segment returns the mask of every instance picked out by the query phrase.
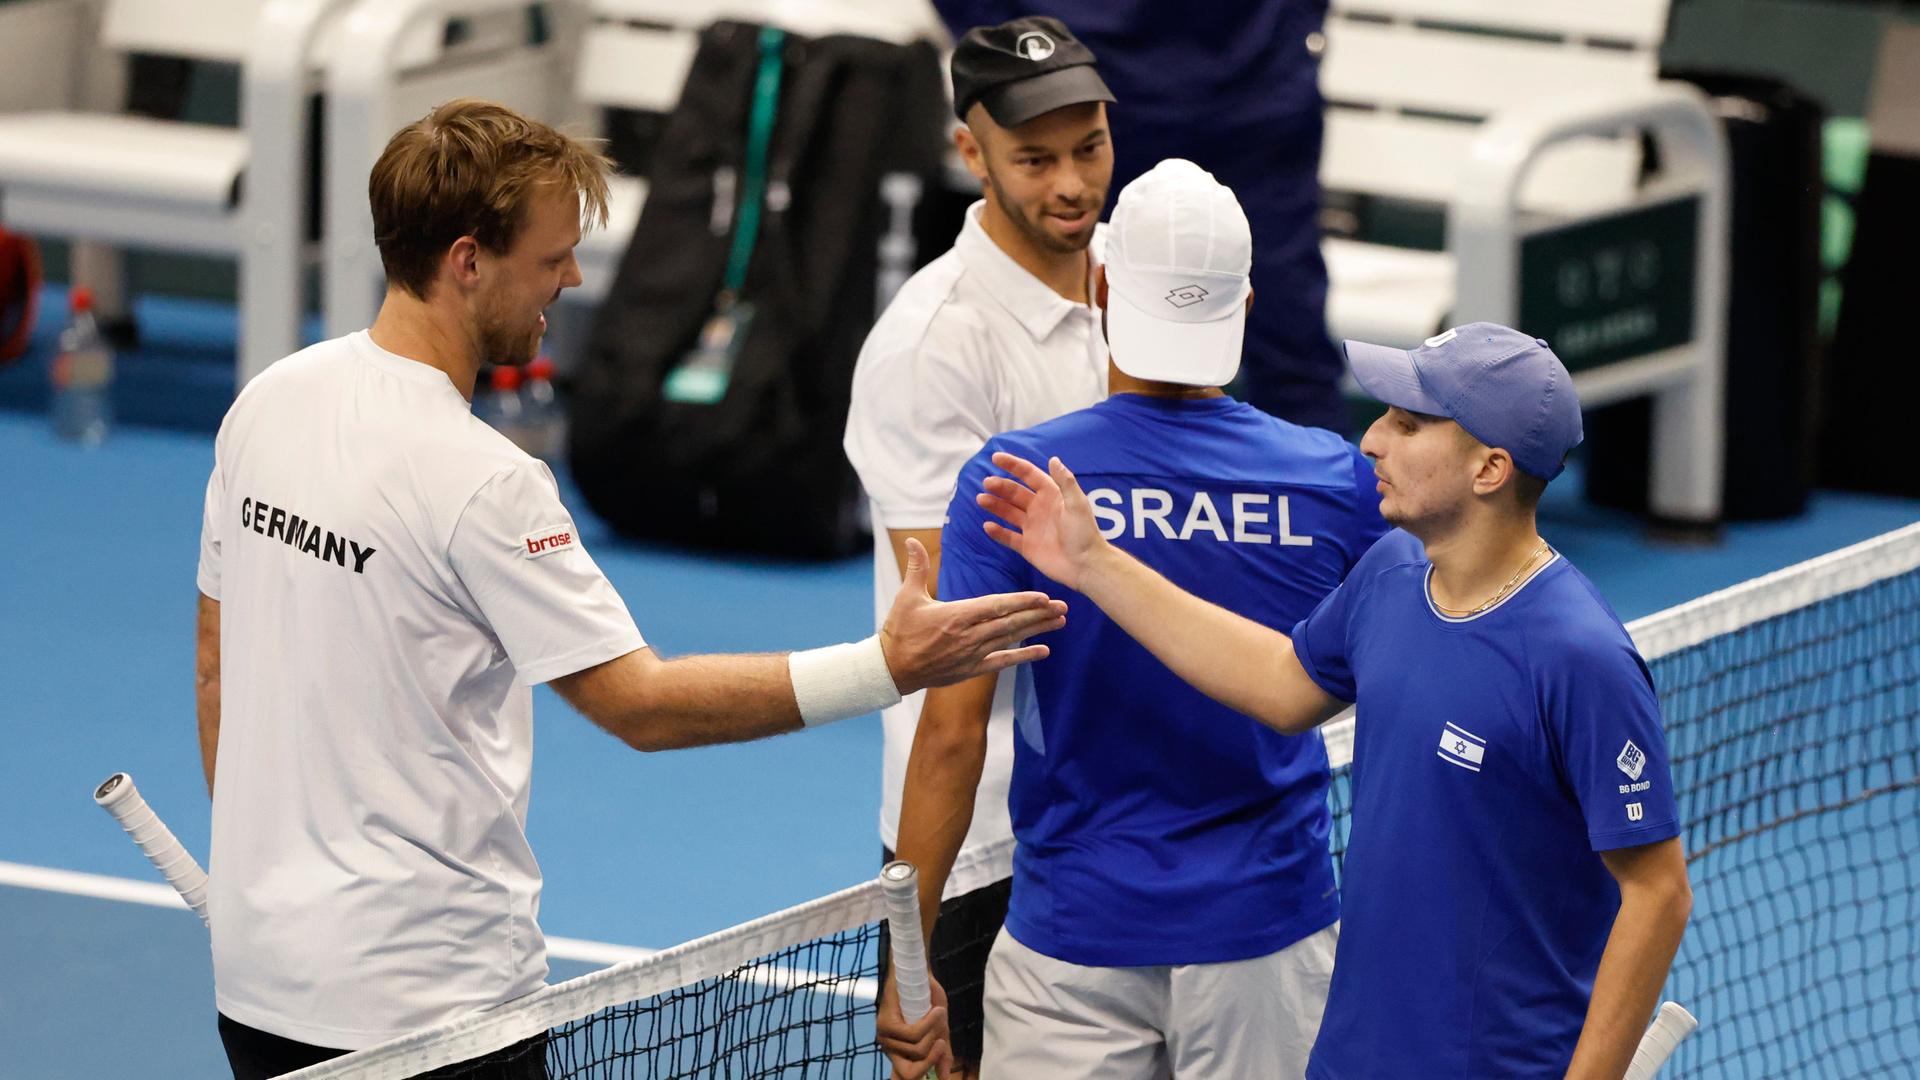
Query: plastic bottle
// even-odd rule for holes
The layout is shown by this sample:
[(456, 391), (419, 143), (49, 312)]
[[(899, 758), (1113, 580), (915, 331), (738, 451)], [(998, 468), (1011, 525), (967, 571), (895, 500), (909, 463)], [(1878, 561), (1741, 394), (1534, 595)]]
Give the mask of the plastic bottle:
[(528, 366), (525, 396), (525, 424), (530, 437), (528, 452), (550, 462), (558, 461), (564, 446), (565, 415), (558, 401), (556, 390), (552, 381), (554, 366), (550, 358), (542, 355)]
[(517, 367), (500, 366), (492, 368), (487, 378), (488, 391), (482, 395), (476, 405), (476, 414), (517, 445), (524, 447), (526, 443), (524, 418), (525, 408), (521, 387), (523, 372)]
[(70, 294), (71, 316), (59, 339), (59, 350), (50, 373), (53, 391), (52, 414), (56, 433), (61, 439), (95, 446), (105, 440), (113, 424), (112, 390), (115, 368), (113, 352), (101, 333), (93, 309), (93, 296), (85, 287), (75, 287)]

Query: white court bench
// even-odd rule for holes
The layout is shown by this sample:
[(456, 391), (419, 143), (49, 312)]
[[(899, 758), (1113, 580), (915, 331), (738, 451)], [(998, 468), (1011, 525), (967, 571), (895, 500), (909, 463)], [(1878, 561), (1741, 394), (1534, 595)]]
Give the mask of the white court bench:
[[(384, 0), (29, 0), (0, 7), (0, 180), (0, 221), (25, 231), (127, 248), (150, 248), (229, 256), (239, 260), (240, 337), (236, 386), (300, 346), (305, 268), (315, 255), (304, 224), (310, 203), (309, 109), (324, 72), (344, 48), (344, 28), (360, 8), (383, 6)], [(126, 55), (135, 53), (235, 64), (241, 74), (241, 121), (238, 127), (155, 119), (74, 106), (120, 99)], [(451, 93), (450, 76), (477, 54), (490, 55), (516, 36), (517, 21), (481, 20), (450, 36), (443, 25), (420, 24), (394, 47), (388, 59), (395, 77), (380, 89), (393, 97), (380, 107), (398, 110)]]
[[(1719, 124), (1697, 90), (1657, 78), (1657, 49), (1666, 26), (1668, 0), (1334, 0), (1326, 25), (1320, 82), (1328, 107), (1320, 177), (1326, 190), (1445, 207), (1446, 250), (1427, 251), (1335, 237), (1322, 244), (1330, 281), (1326, 320), (1333, 336), (1410, 347), (1450, 325), (1479, 320), (1515, 325), (1549, 339), (1570, 368), (1587, 407), (1644, 395), (1654, 398), (1652, 510), (1674, 521), (1713, 523), (1720, 514), (1727, 207), (1726, 151)], [(1642, 145), (1654, 149), (1650, 174)]]
[[(121, 247), (153, 248), (237, 257), (240, 261), (241, 366), (261, 366), (297, 347), (307, 168), (307, 94), (323, 27), (342, 5), (341, 0), (30, 0), (0, 7), (0, 221), (25, 232)], [(237, 64), (242, 74), (242, 122), (238, 128), (155, 119), (84, 107), (120, 102), (127, 54), (137, 53)]]

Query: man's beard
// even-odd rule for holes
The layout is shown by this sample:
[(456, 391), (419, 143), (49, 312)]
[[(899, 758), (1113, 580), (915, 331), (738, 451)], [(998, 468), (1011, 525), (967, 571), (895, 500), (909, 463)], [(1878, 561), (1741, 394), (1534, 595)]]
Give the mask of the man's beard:
[(523, 326), (511, 326), (500, 320), (483, 325), (481, 332), (482, 362), (499, 366), (524, 367), (537, 358), (542, 335), (536, 323), (531, 332)]
[[(1018, 229), (1033, 242), (1044, 249), (1058, 254), (1074, 254), (1087, 250), (1095, 230), (1088, 228), (1079, 239), (1063, 238), (1048, 231), (1040, 221), (1028, 215), (1028, 211), (1014, 202), (989, 168), (987, 178), (1001, 208)], [(1096, 215), (1104, 202), (1104, 190), (1098, 200), (1090, 200), (1090, 211)]]

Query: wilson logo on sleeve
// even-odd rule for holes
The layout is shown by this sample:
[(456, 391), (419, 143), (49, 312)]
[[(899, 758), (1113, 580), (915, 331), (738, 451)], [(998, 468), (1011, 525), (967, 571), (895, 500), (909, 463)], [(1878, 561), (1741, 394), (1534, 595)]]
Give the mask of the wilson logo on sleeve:
[(578, 546), (574, 527), (571, 523), (544, 528), (527, 534), (521, 538), (522, 555), (530, 560), (557, 552)]

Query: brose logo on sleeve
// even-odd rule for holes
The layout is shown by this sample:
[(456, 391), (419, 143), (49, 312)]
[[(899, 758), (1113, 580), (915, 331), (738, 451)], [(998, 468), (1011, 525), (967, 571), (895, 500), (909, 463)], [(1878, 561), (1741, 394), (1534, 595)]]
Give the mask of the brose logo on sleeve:
[(564, 523), (529, 532), (521, 538), (521, 553), (525, 558), (534, 559), (559, 551), (577, 547), (575, 528), (571, 523)]

